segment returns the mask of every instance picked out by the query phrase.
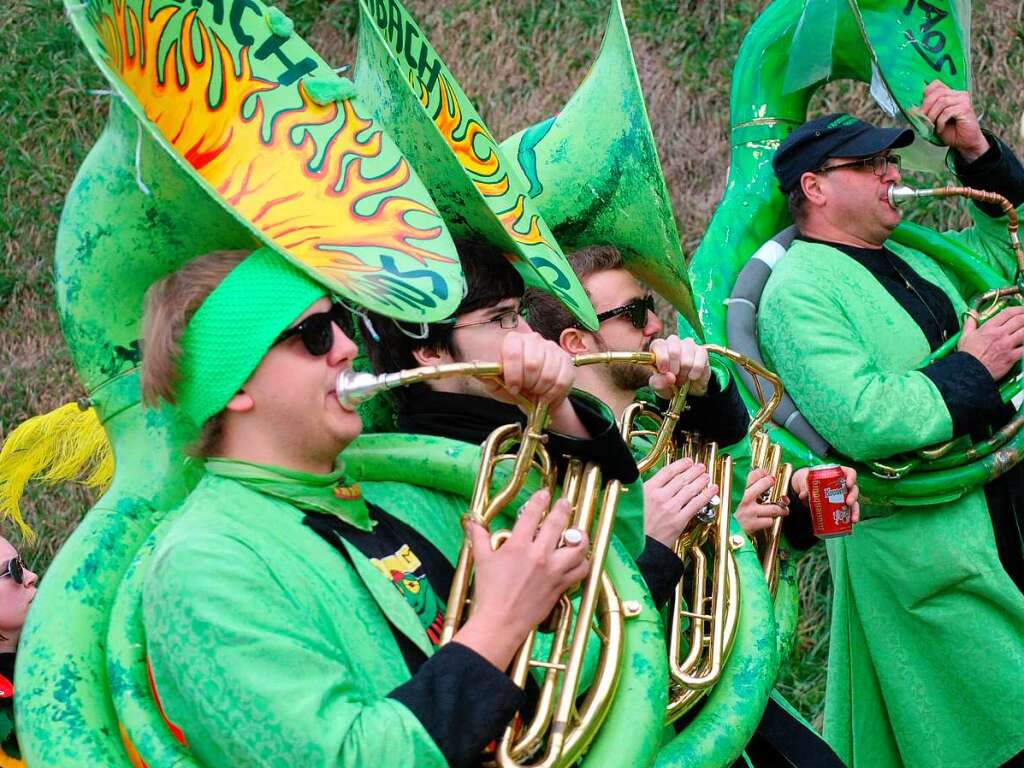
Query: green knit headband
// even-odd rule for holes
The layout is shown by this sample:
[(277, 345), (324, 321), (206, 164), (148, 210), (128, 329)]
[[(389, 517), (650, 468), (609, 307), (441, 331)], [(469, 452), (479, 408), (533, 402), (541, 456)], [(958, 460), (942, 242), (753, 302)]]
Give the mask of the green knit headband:
[(252, 253), (233, 269), (205, 300), (188, 323), (181, 341), (182, 353), (179, 364), (178, 408), (199, 426), (223, 409), (253, 373), (279, 334), (292, 323), (313, 303), (328, 293), (325, 288), (269, 248), (263, 248)]

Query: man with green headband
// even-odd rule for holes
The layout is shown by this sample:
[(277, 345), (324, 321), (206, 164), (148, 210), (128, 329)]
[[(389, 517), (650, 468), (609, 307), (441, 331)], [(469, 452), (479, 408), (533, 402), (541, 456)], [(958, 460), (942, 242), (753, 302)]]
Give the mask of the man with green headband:
[[(556, 502), (542, 522), (550, 498), (536, 493), (524, 506), (508, 543), (492, 552), (486, 530), (467, 522), (477, 564), (473, 614), (448, 645), (437, 649), (440, 621), (463, 535), (460, 500), (395, 482), (348, 483), (338, 456), (362, 429), (359, 417), (339, 405), (334, 381), (357, 355), (344, 310), (329, 298), (324, 288), (266, 248), (253, 253), (219, 252), (200, 257), (150, 288), (146, 309), (142, 391), (147, 404), (170, 403), (202, 430), (196, 450), (205, 461), (206, 474), (171, 519), (146, 576), (143, 603), (148, 655), (156, 694), (173, 733), (206, 766), (473, 765), (522, 705), (524, 693), (503, 673), (528, 631), (546, 617), (560, 595), (586, 573), (586, 534), (560, 545), (568, 505)], [(548, 391), (536, 392), (535, 371), (523, 370), (504, 382), (531, 397), (563, 398), (567, 388), (547, 381)]]

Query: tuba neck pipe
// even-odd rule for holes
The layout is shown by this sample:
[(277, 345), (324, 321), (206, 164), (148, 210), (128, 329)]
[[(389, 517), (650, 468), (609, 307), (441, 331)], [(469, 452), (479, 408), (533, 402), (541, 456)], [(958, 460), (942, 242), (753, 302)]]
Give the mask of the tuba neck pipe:
[(388, 373), (374, 374), (347, 369), (339, 372), (336, 382), (336, 394), (341, 405), (349, 410), (353, 410), (359, 405), (386, 391), (427, 381), (466, 376), (495, 378), (501, 376), (502, 370), (500, 364), (495, 362), (470, 362), (427, 366)]
[(1016, 258), (1018, 268), (1017, 277), (1024, 275), (1024, 254), (1019, 237), (1019, 217), (1013, 204), (1001, 194), (969, 187), (951, 185), (943, 187), (929, 188), (915, 188), (894, 183), (889, 186), (887, 195), (890, 205), (896, 208), (918, 198), (935, 197), (963, 197), (982, 203), (986, 203), (998, 206), (1007, 217), (1007, 227), (1010, 243)]

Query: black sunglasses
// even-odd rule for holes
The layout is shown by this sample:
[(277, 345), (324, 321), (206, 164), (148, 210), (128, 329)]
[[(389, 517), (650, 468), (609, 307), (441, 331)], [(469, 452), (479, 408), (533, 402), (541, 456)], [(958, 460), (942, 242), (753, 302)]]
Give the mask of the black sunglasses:
[(637, 298), (624, 305), (597, 314), (598, 323), (622, 315), (627, 315), (634, 327), (641, 331), (646, 325), (649, 312), (655, 312), (655, 305), (653, 295), (649, 293), (643, 297)]
[(334, 325), (338, 326), (350, 339), (354, 339), (354, 328), (349, 310), (341, 303), (333, 303), (329, 310), (310, 315), (296, 325), (282, 331), (274, 341), (272, 346), (285, 341), (294, 336), (298, 335), (309, 354), (313, 356), (322, 356), (329, 352), (334, 342)]
[(7, 561), (4, 566), (2, 572), (0, 572), (0, 578), (10, 577), (16, 584), (21, 585), (24, 583), (24, 576), (25, 564), (21, 557), (18, 556)]

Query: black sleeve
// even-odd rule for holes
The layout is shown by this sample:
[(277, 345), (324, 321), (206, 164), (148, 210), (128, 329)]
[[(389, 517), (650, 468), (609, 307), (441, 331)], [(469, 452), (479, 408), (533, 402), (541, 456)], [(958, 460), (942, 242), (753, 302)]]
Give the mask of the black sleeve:
[(927, 366), (921, 370), (937, 387), (952, 418), (954, 437), (969, 434), (980, 426), (991, 424), (1001, 419), (1003, 407), (997, 383), (982, 364), (973, 356), (965, 352), (958, 351)]
[(809, 549), (816, 544), (819, 540), (813, 533), (810, 510), (801, 500), (791, 485), (787, 493), (789, 500), (789, 513), (783, 520), (782, 530), (790, 547), (802, 551)]
[(616, 423), (608, 418), (582, 398), (571, 394), (569, 399), (578, 417), (591, 436), (590, 438), (577, 438), (554, 432), (548, 432), (548, 451), (561, 470), (565, 469), (563, 456), (568, 455), (600, 464), (604, 479), (615, 479), (625, 484), (633, 483), (640, 477), (634, 457), (623, 439)]
[(676, 585), (683, 576), (685, 565), (672, 549), (650, 537), (646, 537), (644, 549), (636, 560), (636, 564), (648, 588), (656, 608), (660, 611), (670, 600)]
[(454, 642), (446, 645), (422, 665), (412, 679), (391, 691), (388, 696), (405, 705), (424, 726), (452, 768), (477, 765), (482, 752), (489, 743), (498, 738), (515, 713), (525, 705), (526, 694), (507, 676), (470, 648)]
[[(703, 396), (688, 398), (686, 410), (681, 414), (676, 429), (676, 438), (680, 440), (683, 432), (698, 432), (704, 441), (713, 441), (721, 446), (732, 445), (745, 437), (749, 421), (749, 416), (740, 396), (739, 391), (734, 381), (730, 378), (728, 385), (722, 390), (715, 375), (711, 376), (707, 392)], [(668, 402), (658, 397), (657, 404), (662, 411), (668, 406)]]
[[(954, 151), (950, 153), (953, 159), (953, 169), (962, 184), (978, 189), (995, 192), (1005, 196), (1015, 208), (1024, 203), (1024, 169), (1020, 161), (1008, 146), (988, 131), (983, 131), (990, 144), (989, 150), (973, 162), (969, 163)], [(992, 204), (977, 204), (979, 209), (987, 215), (993, 218), (1001, 217), (1004, 213), (1000, 207)]]

